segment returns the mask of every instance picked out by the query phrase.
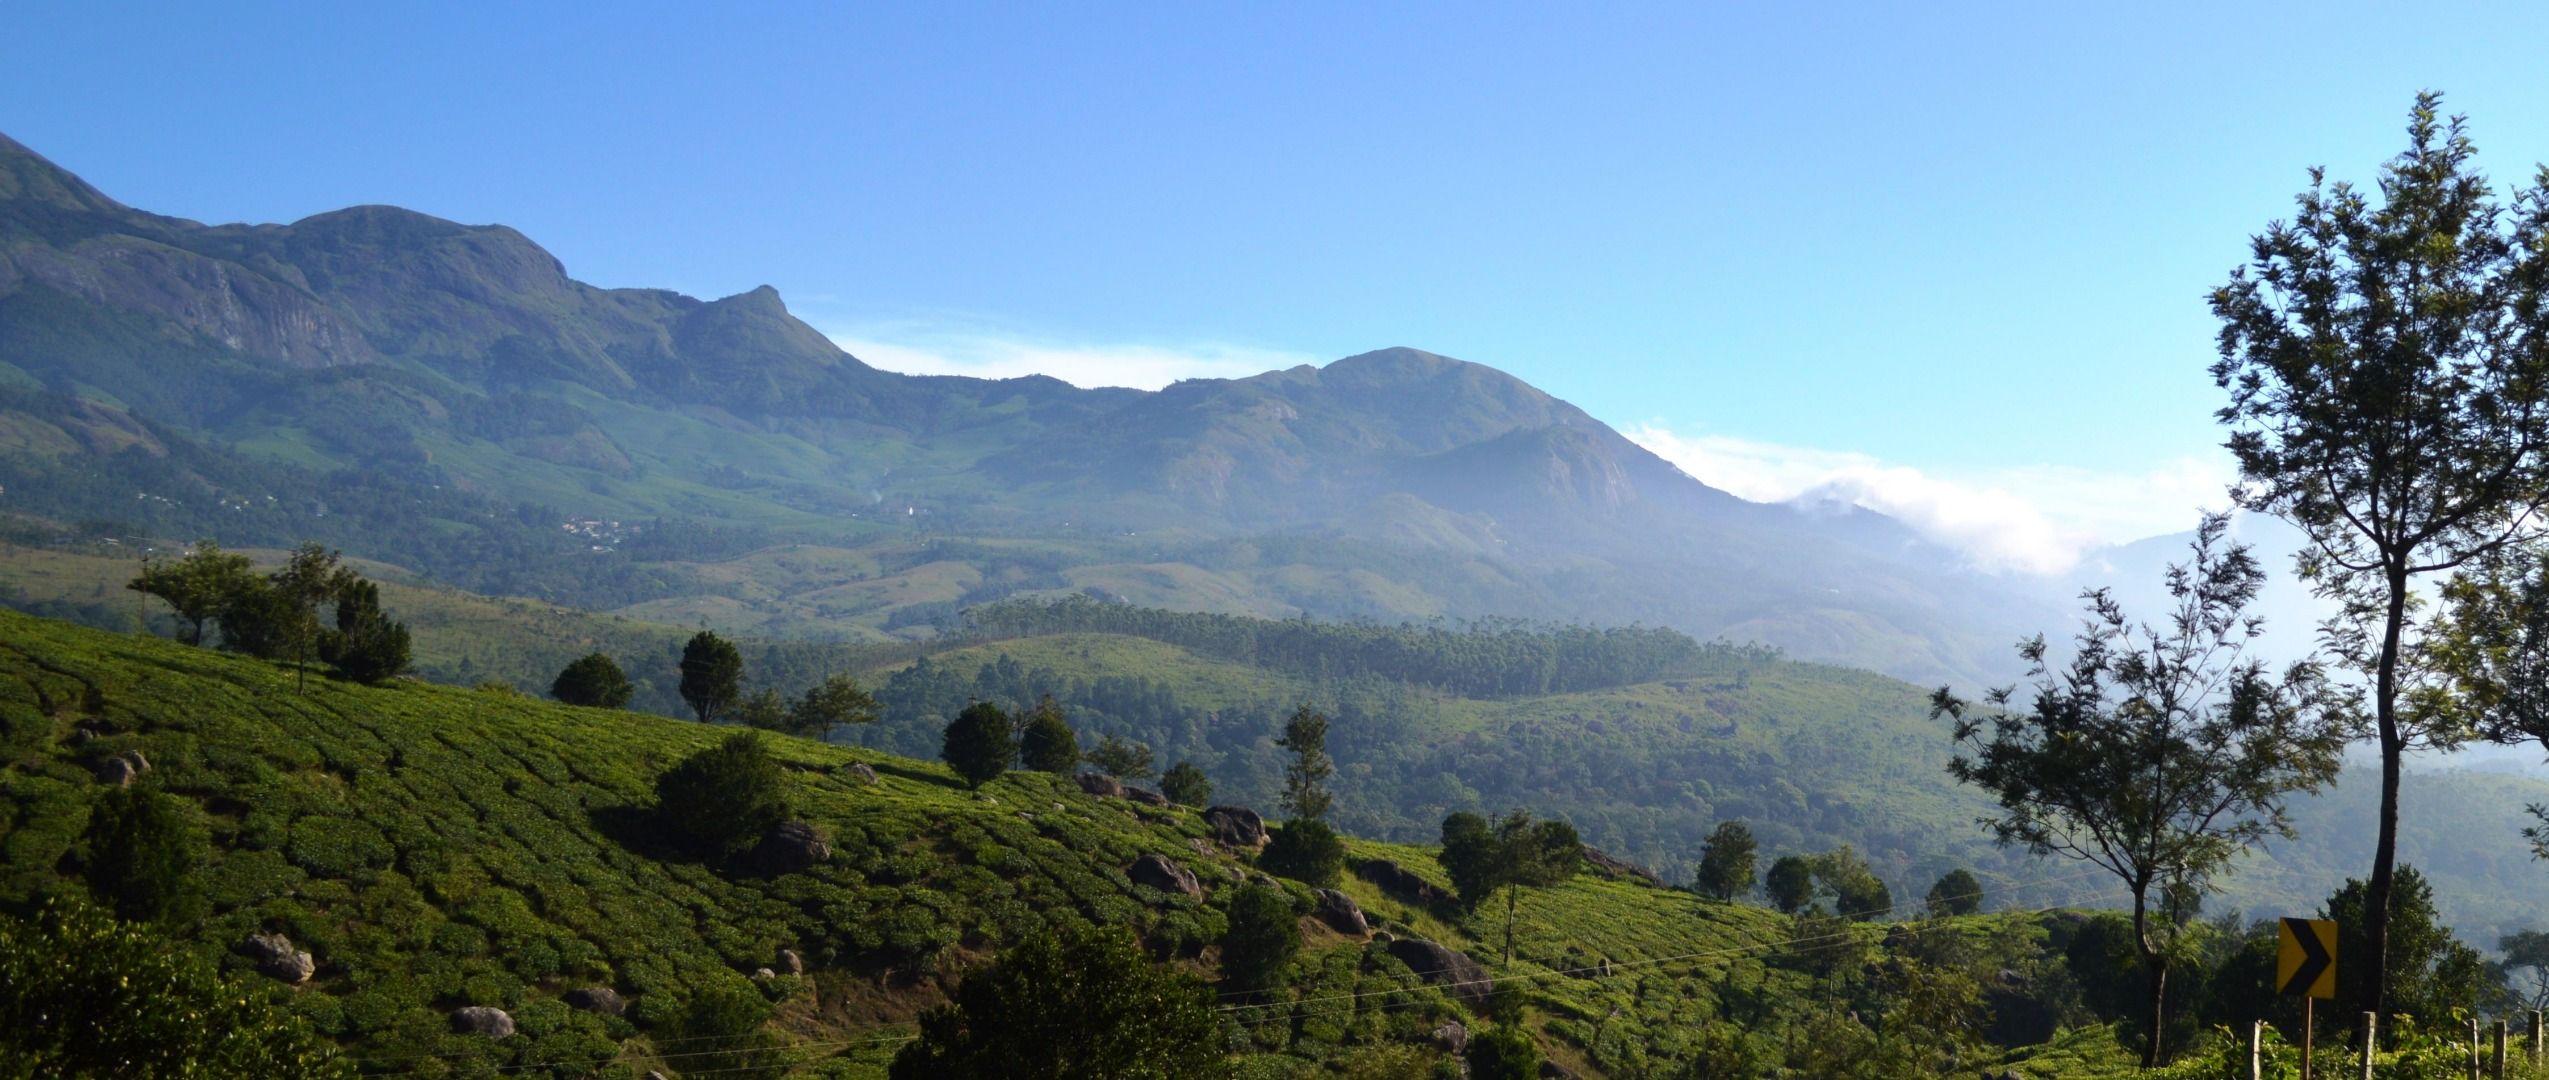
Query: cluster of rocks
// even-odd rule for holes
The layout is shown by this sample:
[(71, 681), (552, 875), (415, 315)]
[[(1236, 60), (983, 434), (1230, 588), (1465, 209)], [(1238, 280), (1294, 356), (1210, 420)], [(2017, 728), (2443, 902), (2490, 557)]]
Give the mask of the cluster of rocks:
[(279, 933), (255, 933), (238, 943), (235, 950), (255, 961), (260, 974), (293, 985), (305, 984), (315, 974), (316, 966), (311, 953), (298, 949), (288, 937)]
[(120, 788), (131, 785), (141, 774), (151, 771), (152, 766), (142, 752), (136, 749), (125, 751), (103, 761), (96, 770), (96, 777), (102, 783)]

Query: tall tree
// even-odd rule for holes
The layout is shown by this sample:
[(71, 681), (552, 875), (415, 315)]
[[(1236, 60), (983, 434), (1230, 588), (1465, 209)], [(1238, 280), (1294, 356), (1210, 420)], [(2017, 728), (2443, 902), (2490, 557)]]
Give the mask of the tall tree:
[(1190, 761), (1180, 761), (1162, 776), (1162, 794), (1173, 802), (1183, 805), (1204, 806), (1212, 797), (1213, 783), (1203, 769)]
[(832, 674), (802, 693), (789, 705), (789, 729), (792, 733), (811, 738), (825, 738), (836, 728), (844, 725), (873, 723), (879, 716), (877, 700), (852, 677), (844, 674)]
[(342, 676), (366, 684), (377, 683), (405, 672), (409, 667), (411, 638), (406, 624), (389, 619), (380, 607), (378, 586), (347, 571), (339, 570), (333, 588), (336, 610), (336, 630), (322, 639), (320, 656)]
[(187, 644), (202, 645), (207, 623), (220, 617), (230, 600), (252, 576), (252, 564), (248, 556), (224, 551), (210, 538), (198, 541), (190, 552), (175, 561), (154, 558), (145, 563), (139, 575), (127, 584), (127, 588), (164, 600), (189, 627)]
[(1145, 743), (1109, 734), (1102, 737), (1099, 744), (1086, 755), (1088, 763), (1105, 774), (1128, 780), (1145, 778), (1154, 771), (1154, 757), (1152, 748)]
[(1502, 889), (1508, 902), (1503, 951), (1505, 963), (1511, 963), (1519, 890), (1525, 887), (1548, 887), (1564, 883), (1581, 868), (1583, 845), (1573, 825), (1560, 820), (1535, 820), (1518, 809), (1492, 822), (1476, 814), (1463, 812), (1448, 816), (1442, 826), (1440, 859), (1464, 905), (1473, 909)]
[(1786, 914), (1797, 914), (1814, 901), (1815, 881), (1813, 861), (1809, 857), (1786, 854), (1773, 862), (1765, 876), (1765, 892), (1774, 909)]
[(948, 1002), (921, 1015), (918, 1038), (897, 1054), (888, 1074), (894, 1080), (1215, 1080), (1233, 1075), (1223, 1027), (1205, 985), (1182, 973), (1153, 966), (1125, 928), (1090, 926), (1059, 936), (1042, 931), (1003, 952), (993, 963), (966, 975)]
[(1970, 871), (1958, 867), (1944, 874), (1933, 885), (1925, 897), (1925, 904), (1930, 914), (1935, 916), (1968, 915), (1979, 912), (1983, 903), (1984, 892), (1980, 882)]
[(1077, 770), (1080, 756), (1076, 735), (1068, 723), (1062, 708), (1051, 695), (1043, 695), (1028, 717), (1020, 737), (1020, 759), (1024, 769), (1066, 775)]
[(1277, 744), (1291, 753), (1292, 757), (1285, 767), (1282, 803), (1289, 817), (1315, 819), (1324, 816), (1333, 801), (1324, 784), (1335, 771), (1325, 749), (1329, 718), (1312, 708), (1303, 704), (1288, 718)]
[(625, 706), (633, 694), (633, 687), (618, 664), (606, 654), (594, 652), (572, 662), (561, 671), (552, 684), (551, 695), (558, 700), (569, 705), (617, 709)]
[(739, 651), (729, 642), (713, 632), (702, 630), (686, 642), (679, 666), (680, 674), (679, 695), (694, 711), (701, 723), (713, 722), (739, 700), (743, 666)]
[(347, 572), (340, 567), (341, 555), (316, 543), (304, 543), (266, 581), (271, 616), (281, 621), (277, 630), (295, 665), (296, 690), (306, 690), (307, 664), (322, 643), (325, 636), (317, 617), (317, 605), (333, 600), (346, 585)]
[(1007, 772), (1017, 753), (1017, 744), (1011, 720), (1006, 713), (990, 702), (977, 701), (964, 709), (943, 731), (942, 759), (974, 788)]
[(1740, 820), (1729, 820), (1718, 824), (1704, 844), (1694, 886), (1700, 894), (1722, 900), (1732, 900), (1747, 894), (1752, 890), (1755, 880), (1756, 842), (1747, 824)]
[(2013, 706), (2014, 687), (1991, 691), (1988, 710), (1971, 708), (1943, 687), (1933, 695), (1933, 715), (1951, 717), (1960, 751), (1949, 771), (1996, 800), (1999, 811), (1983, 821), (2000, 843), (2085, 861), (2117, 877), (2131, 895), (2135, 936), (2144, 962), (2149, 1020), (2142, 1064), (2159, 1063), (2167, 968), (2183, 902), (2206, 890), (2212, 877), (2247, 846), (2269, 835), (2291, 837), (2284, 799), (2293, 792), (2314, 790), (2335, 778), (2343, 745), (2357, 726), (2352, 711), (2312, 663), (2297, 663), (2278, 674), (2245, 653), (2263, 622), (2246, 614), (2265, 577), (2245, 546), (2223, 546), (2227, 515), (2206, 515), (2197, 531), (2188, 562), (2169, 567), (2165, 582), (2174, 606), (2164, 627), (2130, 621), (2106, 589), (2085, 592), (2088, 614), (2067, 663), (2057, 670), (2041, 635), (2020, 646), (2032, 684), (2029, 699)]
[(2451, 744), (2461, 738), (2452, 710), (2403, 711), (2401, 698), (2430, 674), (2410, 594), (2418, 577), (2449, 571), (2537, 532), (2549, 425), (2549, 169), (2511, 196), (2510, 213), (2474, 165), (2476, 152), (2460, 117), (2441, 119), (2439, 94), (2424, 93), (2411, 111), (2408, 149), (2382, 167), (2378, 201), (2314, 168), (2291, 222), (2275, 222), (2252, 240), (2252, 260), (2210, 297), (2221, 327), (2214, 379), (2231, 397), (2219, 414), (2242, 472), (2241, 505), (2284, 517), (2313, 541), (2300, 560), (2301, 575), (2343, 608), (2326, 635), (2340, 661), (2368, 676), (2382, 768), (2380, 807), (2364, 912), (2371, 973), (2361, 987), (2360, 1010), (2382, 1011), (2403, 756), (2414, 747)]

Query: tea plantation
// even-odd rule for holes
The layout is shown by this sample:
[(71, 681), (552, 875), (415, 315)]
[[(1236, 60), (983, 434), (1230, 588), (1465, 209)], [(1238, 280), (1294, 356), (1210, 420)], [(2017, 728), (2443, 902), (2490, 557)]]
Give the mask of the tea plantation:
[[(91, 810), (112, 786), (100, 769), (136, 751), (150, 766), (134, 783), (179, 797), (211, 841), (197, 910), (150, 929), (283, 1005), (342, 1051), (348, 1071), (374, 1076), (882, 1075), (916, 1015), (1002, 946), (1039, 927), (1092, 922), (1133, 926), (1158, 961), (1212, 980), (1234, 883), (1256, 874), (1253, 850), (1216, 844), (1197, 810), (1086, 795), (1070, 779), (1016, 771), (972, 791), (941, 766), (856, 748), (771, 737), (789, 810), (829, 841), (829, 857), (786, 873), (677, 855), (654, 811), (655, 777), (733, 730), (408, 681), (372, 689), (314, 677), (300, 694), (285, 667), (0, 611), (0, 916), (21, 916), (49, 897), (83, 893)], [(1999, 915), (1882, 923), (1802, 920), (1589, 868), (1565, 884), (1521, 894), (1513, 962), (1500, 963), (1504, 905), (1429, 907), (1358, 872), (1339, 884), (1385, 935), (1436, 941), (1479, 959), (1499, 994), (1467, 1002), (1415, 975), (1377, 935), (1341, 934), (1315, 918), (1309, 886), (1286, 880), (1305, 945), (1273, 992), (1221, 995), (1218, 1014), (1244, 1077), (1428, 1075), (1451, 1064), (1431, 1043), (1445, 1022), (1521, 1031), (1555, 1064), (1585, 1076), (1745, 1075), (1704, 1071), (1745, 1062), (1798, 1075), (1888, 1075), (1886, 1061), (1931, 1068), (2010, 1061), (1984, 1039), (1986, 984), (2011, 972), (2047, 987), (2065, 980), (2054, 938), (2078, 916)], [(759, 1058), (685, 1028), (693, 1003), (740, 991), (772, 1005)], [(2034, 1075), (2108, 1076), (2126, 1060), (2111, 1033), (2071, 1010), (2086, 1026), (2037, 1051)], [(297, 988), (263, 976), (235, 946), (257, 933), (284, 934), (316, 967)], [(1351, 860), (1387, 860), (1438, 888), (1450, 885), (1425, 848), (1352, 840)], [(1146, 853), (1194, 870), (1202, 896), (1135, 883), (1127, 872)], [(505, 1009), (516, 1026), (510, 1038), (455, 1033), (453, 1011), (470, 1005)], [(611, 988), (627, 1002), (623, 1015), (577, 1009), (566, 999), (584, 988)]]

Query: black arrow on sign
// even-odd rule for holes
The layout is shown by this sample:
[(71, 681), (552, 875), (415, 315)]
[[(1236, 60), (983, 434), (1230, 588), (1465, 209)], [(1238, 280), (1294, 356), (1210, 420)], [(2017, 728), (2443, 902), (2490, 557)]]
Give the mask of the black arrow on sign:
[(2302, 961), (2280, 990), (2284, 994), (2306, 994), (2333, 961), (2308, 919), (2284, 918), (2286, 930), (2295, 940), (2304, 954)]

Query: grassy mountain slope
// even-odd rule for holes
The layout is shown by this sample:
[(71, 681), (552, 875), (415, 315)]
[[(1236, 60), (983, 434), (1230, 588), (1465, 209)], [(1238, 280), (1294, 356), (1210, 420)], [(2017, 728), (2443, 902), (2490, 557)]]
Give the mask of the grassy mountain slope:
[[(1212, 846), (1194, 811), (1088, 797), (1056, 777), (1012, 774), (972, 792), (935, 764), (799, 740), (773, 739), (791, 809), (831, 839), (829, 862), (775, 877), (690, 862), (659, 847), (649, 808), (652, 776), (724, 734), (695, 724), (414, 683), (372, 689), (317, 679), (300, 695), (281, 667), (174, 644), (0, 612), (0, 906), (75, 887), (97, 761), (137, 749), (155, 766), (143, 779), (183, 798), (209, 824), (215, 852), (202, 880), (210, 912), (170, 934), (243, 973), (249, 965), (223, 948), (252, 931), (281, 931), (315, 955), (318, 973), (290, 1007), (343, 1044), (368, 1074), (631, 1076), (692, 1061), (668, 1033), (686, 998), (715, 983), (756, 986), (780, 1005), (772, 1028), (813, 1075), (874, 1076), (914, 1013), (987, 952), (1036, 924), (1085, 919), (1137, 925), (1163, 960), (1210, 973), (1231, 882), (1248, 872), (1248, 853)], [(1526, 1026), (1554, 1057), (1597, 1075), (1643, 1075), (1691, 1055), (1703, 1019), (1745, 1012), (1766, 1025), (1814, 1007), (1811, 980), (1776, 961), (1789, 919), (1590, 873), (1523, 902), (1514, 963), (1497, 965), (1483, 941), (1502, 932), (1502, 914), (1426, 910), (1354, 876), (1344, 886), (1386, 930), (1467, 948), (1526, 998)], [(1226, 1002), (1229, 1033), (1256, 1075), (1279, 1076), (1360, 1046), (1414, 1040), (1464, 1009), (1376, 946), (1307, 921), (1290, 989), (1273, 1002)], [(1130, 882), (1124, 870), (1143, 852), (1180, 859), (1207, 885), (1201, 901)], [(508, 1008), (522, 1035), (494, 1042), (450, 1034), (445, 1011), (471, 1003)], [(571, 1010), (559, 995), (592, 984), (614, 987), (632, 1000), (624, 1019)], [(1441, 884), (1426, 850), (1356, 840), (1352, 855), (1394, 859)], [(1939, 925), (2020, 943), (2043, 932), (2026, 921), (1984, 918)], [(748, 981), (785, 947), (805, 956), (808, 975)], [(844, 767), (871, 764), (882, 782), (863, 787)], [(1876, 928), (1849, 931), (1865, 948)]]
[[(1906, 898), (1957, 865), (2033, 879), (2032, 861), (1991, 847), (1972, 820), (1985, 806), (1945, 777), (1946, 732), (1927, 718), (1920, 689), (1865, 672), (1760, 658), (1681, 678), (1565, 694), (1477, 698), (1380, 681), (1333, 678), (1210, 656), (1171, 643), (1121, 634), (1050, 635), (869, 644), (753, 639), (743, 643), (751, 678), (791, 693), (832, 671), (848, 672), (881, 689), (921, 657), (960, 680), (953, 704), (972, 694), (1015, 705), (1051, 691), (1067, 704), (1086, 738), (1113, 734), (1153, 744), (1163, 766), (1184, 758), (1204, 765), (1226, 797), (1268, 806), (1279, 788), (1279, 757), (1270, 739), (1293, 704), (1311, 701), (1341, 714), (1334, 737), (1345, 786), (1337, 813), (1350, 832), (1378, 838), (1426, 841), (1446, 813), (1526, 806), (1567, 816), (1592, 843), (1686, 882), (1707, 830), (1720, 818), (1747, 818), (1771, 854), (1855, 845)], [(537, 694), (567, 661), (596, 649), (617, 657), (638, 685), (640, 708), (687, 716), (673, 691), (683, 627), (441, 589), (368, 564), (392, 612), (415, 625), (419, 674), (466, 687), (491, 678)], [(2523, 776), (2445, 769), (2406, 776), (2403, 858), (2436, 880), (2444, 913), (2465, 939), (2483, 945), (2539, 923), (2532, 897), (2546, 873), (2520, 841), (2524, 805), (2549, 801), (2549, 784)], [(2302, 912), (2367, 865), (2372, 780), (2350, 771), (2333, 790), (2294, 806), (2300, 838), (2243, 859), (2210, 906), (2264, 915)], [(120, 630), (137, 625), (129, 559), (0, 545), (0, 603)], [(845, 733), (852, 742), (924, 759), (936, 754), (938, 712), (890, 709), (885, 722)], [(1129, 675), (1145, 680), (1169, 700), (1165, 708), (1129, 708), (1093, 684)], [(2032, 904), (2091, 899), (2076, 883), (2006, 898)], [(1004, 659), (1015, 675), (984, 680)], [(781, 549), (762, 559), (813, 558)]]

